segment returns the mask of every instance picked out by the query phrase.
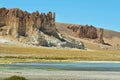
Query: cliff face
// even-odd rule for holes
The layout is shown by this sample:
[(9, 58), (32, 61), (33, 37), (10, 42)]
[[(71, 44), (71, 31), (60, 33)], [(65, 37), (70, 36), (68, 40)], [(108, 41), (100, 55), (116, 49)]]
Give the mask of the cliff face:
[(72, 26), (68, 26), (68, 29), (74, 30), (72, 31), (78, 33), (78, 36), (81, 38), (85, 38), (96, 39), (97, 37), (97, 29), (95, 27), (86, 25), (84, 26), (80, 25), (76, 26), (74, 25), (70, 25)]
[(101, 28), (100, 27), (99, 34), (99, 43), (100, 43), (104, 44), (103, 35), (104, 30)]
[(91, 25), (92, 26), (86, 25), (70, 25), (66, 27), (71, 30), (77, 34), (80, 38), (85, 38), (94, 39), (98, 39), (98, 42), (104, 44), (103, 35), (103, 29), (100, 29), (98, 33), (97, 28), (95, 28), (95, 27)]
[[(55, 13), (50, 12), (46, 14), (44, 13), (39, 13), (38, 11), (31, 13), (26, 12), (28, 11), (23, 11), (17, 8), (9, 9), (4, 8), (0, 8), (0, 35), (5, 36), (9, 36), (16, 39), (21, 42), (29, 44), (39, 45), (44, 46), (49, 46), (49, 47), (53, 46), (57, 47), (56, 46), (76, 48), (80, 48), (84, 49), (83, 43), (81, 42), (77, 42), (77, 44), (75, 44), (75, 41), (73, 42), (63, 38), (62, 36), (61, 38), (61, 34), (57, 31), (55, 23)], [(71, 46), (68, 46), (69, 45)], [(74, 47), (71, 47), (72, 46)]]
[(22, 11), (22, 10), (16, 8), (12, 9), (1, 8), (0, 11), (0, 25), (1, 27), (7, 25), (5, 26), (9, 26), (8, 31), (7, 29), (6, 35), (11, 35), (16, 37), (17, 36), (31, 36), (34, 31), (38, 30), (50, 35), (55, 35), (56, 33), (55, 18), (55, 13), (50, 12), (46, 14), (45, 13), (41, 13), (41, 15), (38, 11), (31, 13), (31, 14), (26, 11)]

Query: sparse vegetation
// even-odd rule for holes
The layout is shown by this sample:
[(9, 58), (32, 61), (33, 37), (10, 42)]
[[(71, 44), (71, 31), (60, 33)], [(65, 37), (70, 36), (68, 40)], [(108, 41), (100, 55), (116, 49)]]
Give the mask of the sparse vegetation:
[(3, 80), (28, 80), (26, 78), (21, 76), (15, 76), (17, 75), (10, 77)]
[(5, 56), (0, 55), (0, 63), (5, 63), (20, 62), (34, 62), (49, 61), (58, 61), (56, 62), (63, 61), (68, 61), (66, 62), (71, 61), (120, 61), (120, 51), (118, 50), (100, 50), (102, 51), (98, 50), (91, 51), (83, 50), (67, 49), (59, 49), (49, 48), (45, 48), (29, 47), (25, 47), (5, 45), (0, 45), (0, 54), (9, 54)]

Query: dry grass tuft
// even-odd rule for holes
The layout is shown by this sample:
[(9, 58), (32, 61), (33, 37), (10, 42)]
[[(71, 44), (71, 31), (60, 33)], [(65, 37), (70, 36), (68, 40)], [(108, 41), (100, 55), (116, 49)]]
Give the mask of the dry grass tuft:
[[(104, 50), (100, 51), (100, 50), (93, 51), (81, 50), (65, 49), (60, 49), (44, 48), (28, 47), (11, 46), (5, 45), (0, 45), (0, 63), (4, 63), (19, 62), (33, 62), (48, 61), (120, 61), (120, 51), (118, 50)], [(1, 55), (5, 53), (6, 54), (10, 54), (13, 56), (3, 56)], [(17, 54), (21, 54), (21, 56), (17, 56)]]

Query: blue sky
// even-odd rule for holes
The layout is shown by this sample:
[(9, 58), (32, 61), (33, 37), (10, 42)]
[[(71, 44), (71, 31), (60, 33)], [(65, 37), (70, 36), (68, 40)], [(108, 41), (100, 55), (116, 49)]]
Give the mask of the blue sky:
[(97, 27), (101, 27), (106, 29), (115, 30), (120, 32), (120, 0), (0, 0), (0, 7), (13, 8), (19, 8), (23, 10), (28, 10), (26, 11), (32, 12), (38, 10), (40, 12), (47, 12), (49, 11), (56, 12), (56, 22), (62, 22), (67, 23), (80, 24), (84, 25), (86, 24), (93, 25)]

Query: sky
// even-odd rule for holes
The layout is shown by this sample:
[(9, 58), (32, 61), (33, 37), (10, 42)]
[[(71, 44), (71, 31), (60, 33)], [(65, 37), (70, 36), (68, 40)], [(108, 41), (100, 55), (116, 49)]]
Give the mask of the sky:
[(40, 12), (46, 12), (44, 13), (50, 12), (48, 11), (56, 12), (56, 22), (71, 23), (75, 24), (79, 24), (86, 25), (86, 24), (96, 26), (94, 27), (99, 27), (111, 30), (114, 30), (120, 32), (120, 0), (0, 0), (0, 7), (13, 8), (19, 8), (23, 10), (27, 10), (28, 12), (32, 12), (38, 10)]

